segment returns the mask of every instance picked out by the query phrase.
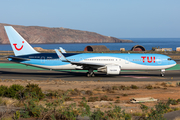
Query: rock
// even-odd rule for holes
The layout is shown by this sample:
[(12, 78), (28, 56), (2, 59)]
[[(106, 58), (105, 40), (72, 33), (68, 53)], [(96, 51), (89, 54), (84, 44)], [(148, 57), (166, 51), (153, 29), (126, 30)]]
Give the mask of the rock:
[(94, 32), (90, 32), (86, 31), (75, 30), (64, 28), (53, 28), (34, 26), (24, 26), (16, 25), (4, 24), (0, 23), (0, 44), (9, 44), (9, 41), (4, 29), (4, 26), (10, 26), (14, 27), (14, 28), (25, 40), (31, 44), (40, 44), (59, 43), (115, 43), (113, 42), (117, 43), (132, 42), (134, 41), (129, 40), (117, 39), (119, 38), (105, 36), (98, 34)]
[(87, 116), (79, 116), (75, 119), (78, 120), (89, 120), (91, 119)]
[(93, 108), (100, 108), (99, 105), (94, 105)]

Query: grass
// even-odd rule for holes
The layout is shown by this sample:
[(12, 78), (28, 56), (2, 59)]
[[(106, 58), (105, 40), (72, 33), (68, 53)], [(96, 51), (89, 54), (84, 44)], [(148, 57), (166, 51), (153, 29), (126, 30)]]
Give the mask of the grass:
[(0, 97), (0, 105), (4, 105), (8, 107), (13, 106), (18, 106), (19, 102), (18, 100), (10, 98), (2, 97)]

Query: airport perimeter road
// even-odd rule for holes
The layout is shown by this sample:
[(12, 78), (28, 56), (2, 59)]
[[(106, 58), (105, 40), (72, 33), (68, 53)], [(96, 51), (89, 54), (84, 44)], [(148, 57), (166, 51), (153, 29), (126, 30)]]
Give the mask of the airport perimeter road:
[(120, 75), (116, 76), (108, 76), (104, 74), (99, 73), (95, 73), (96, 76), (94, 77), (86, 77), (86, 73), (80, 72), (61, 72), (57, 71), (39, 70), (21, 69), (2, 68), (0, 68), (0, 78), (1, 80), (10, 79), (32, 80), (55, 80), (59, 79), (69, 81), (114, 81), (119, 82), (141, 81), (180, 81), (180, 71), (178, 70), (170, 71), (166, 71), (165, 77), (161, 77), (159, 76), (160, 72), (158, 71), (149, 71), (123, 72)]

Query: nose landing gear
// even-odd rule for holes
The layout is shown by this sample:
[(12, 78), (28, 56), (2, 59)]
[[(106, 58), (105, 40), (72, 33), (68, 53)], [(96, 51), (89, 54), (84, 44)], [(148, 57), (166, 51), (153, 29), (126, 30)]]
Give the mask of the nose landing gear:
[(161, 69), (161, 73), (160, 76), (164, 77), (165, 73), (165, 69)]

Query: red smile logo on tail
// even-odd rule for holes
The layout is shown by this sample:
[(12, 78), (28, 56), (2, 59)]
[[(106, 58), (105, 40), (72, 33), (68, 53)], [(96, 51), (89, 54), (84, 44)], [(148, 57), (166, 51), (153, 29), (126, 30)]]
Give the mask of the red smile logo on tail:
[[(20, 51), (23, 47), (23, 45), (19, 48), (18, 49), (16, 45), (18, 44), (14, 43), (16, 44), (13, 44), (16, 50)], [(24, 43), (24, 41), (21, 42)]]

